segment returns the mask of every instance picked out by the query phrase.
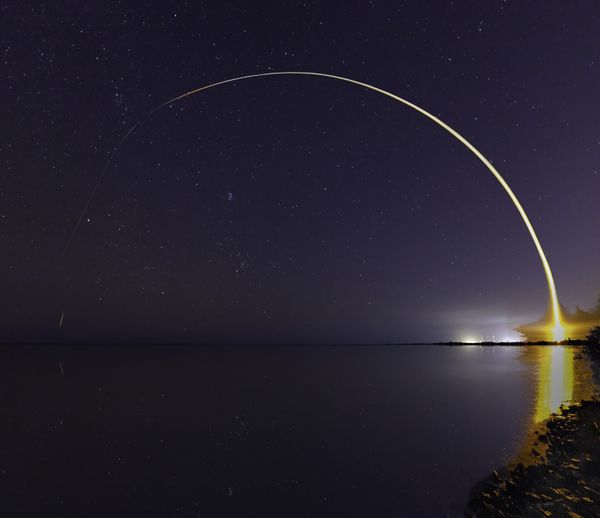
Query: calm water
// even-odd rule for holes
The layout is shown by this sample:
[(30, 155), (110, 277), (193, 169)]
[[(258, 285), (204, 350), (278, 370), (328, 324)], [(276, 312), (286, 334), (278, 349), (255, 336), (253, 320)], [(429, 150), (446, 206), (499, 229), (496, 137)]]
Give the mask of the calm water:
[(563, 347), (560, 354), (547, 348), (406, 346), (213, 348), (212, 347), (5, 347), (0, 350), (2, 439), (0, 449), (0, 499), (3, 515), (103, 517), (110, 516), (295, 517), (370, 516), (461, 516), (472, 483), (515, 455), (529, 425), (555, 409), (562, 399), (574, 398), (573, 351)]

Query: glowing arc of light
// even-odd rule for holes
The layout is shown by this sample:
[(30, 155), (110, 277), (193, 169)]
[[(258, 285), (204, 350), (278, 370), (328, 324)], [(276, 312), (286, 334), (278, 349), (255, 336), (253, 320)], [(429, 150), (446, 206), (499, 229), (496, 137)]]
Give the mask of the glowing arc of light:
[[(509, 185), (502, 176), (485, 156), (463, 136), (436, 116), (417, 105), (392, 93), (369, 84), (341, 76), (319, 72), (303, 71), (275, 71), (241, 76), (209, 84), (189, 91), (162, 103), (151, 110), (149, 116), (165, 106), (206, 90), (237, 81), (272, 76), (286, 76), (295, 75), (319, 77), (337, 80), (356, 85), (386, 96), (411, 108), (425, 116), (447, 131), (472, 152), (488, 169), (498, 181), (508, 195), (518, 211), (534, 243), (542, 264), (548, 285), (550, 302), (552, 310), (554, 340), (561, 340), (564, 334), (556, 287), (550, 266), (540, 242), (534, 229), (523, 207)], [(126, 134), (114, 150), (96, 183), (80, 217), (67, 243), (66, 251), (97, 188), (99, 183), (106, 172), (117, 151), (141, 121), (138, 121)]]

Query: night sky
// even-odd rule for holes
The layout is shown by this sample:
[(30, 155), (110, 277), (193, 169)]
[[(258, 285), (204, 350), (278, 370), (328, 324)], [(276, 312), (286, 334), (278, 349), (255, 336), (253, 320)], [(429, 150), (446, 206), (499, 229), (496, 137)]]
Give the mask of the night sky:
[(376, 85), (421, 105), (458, 130), (495, 164), (518, 196), (532, 220), (553, 269), (561, 302), (568, 308), (591, 306), (600, 291), (600, 202), (600, 4), (593, 1), (495, 2), (149, 2), (142, 8), (123, 2), (4, 3), (0, 9), (1, 94), (0, 183), (0, 325), (2, 341), (74, 341), (240, 343), (362, 343), (464, 339), (470, 337), (518, 338), (512, 328), (540, 317), (546, 309), (547, 287), (540, 261), (525, 227), (509, 198), (487, 169), (455, 139), (420, 114), (373, 92), (331, 80), (306, 77), (270, 77), (230, 84), (177, 102), (146, 119), (122, 146), (98, 188), (65, 256), (60, 256), (85, 203), (110, 154), (127, 130), (161, 102), (199, 86), (241, 75), (280, 70), (307, 70), (341, 75)]

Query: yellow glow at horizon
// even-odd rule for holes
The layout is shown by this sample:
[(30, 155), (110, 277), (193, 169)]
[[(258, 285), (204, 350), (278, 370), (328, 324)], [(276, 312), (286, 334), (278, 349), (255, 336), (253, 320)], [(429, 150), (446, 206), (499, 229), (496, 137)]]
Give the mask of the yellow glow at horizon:
[(553, 413), (557, 412), (561, 404), (572, 400), (574, 387), (574, 363), (573, 350), (567, 347), (559, 346), (545, 347), (539, 349), (542, 355), (536, 392), (536, 396), (534, 420), (538, 423), (545, 420)]

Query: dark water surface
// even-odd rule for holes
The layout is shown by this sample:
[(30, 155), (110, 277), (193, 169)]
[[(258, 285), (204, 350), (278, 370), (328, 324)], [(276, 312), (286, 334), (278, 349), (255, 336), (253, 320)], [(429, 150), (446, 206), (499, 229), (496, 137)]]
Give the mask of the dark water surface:
[(138, 346), (16, 347), (0, 348), (2, 440), (0, 444), (0, 503), (2, 516), (102, 517), (195, 516), (209, 517), (460, 516), (472, 484), (515, 453), (533, 409), (532, 367), (519, 359), (519, 347), (480, 348), (427, 346), (249, 347)]

